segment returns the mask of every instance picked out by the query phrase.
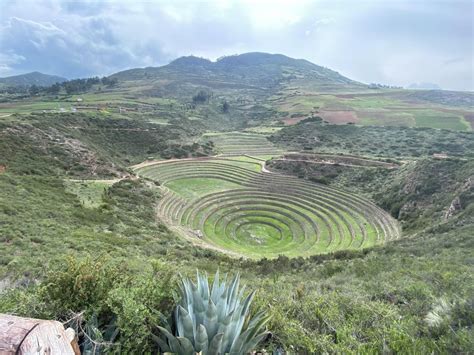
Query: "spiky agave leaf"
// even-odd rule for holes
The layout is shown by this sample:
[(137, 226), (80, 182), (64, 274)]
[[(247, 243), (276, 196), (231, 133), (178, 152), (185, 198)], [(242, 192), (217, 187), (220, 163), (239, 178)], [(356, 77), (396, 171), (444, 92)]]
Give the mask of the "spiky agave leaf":
[(209, 346), (208, 353), (207, 355), (216, 355), (226, 353), (220, 348), (222, 347), (223, 333), (219, 333), (215, 335), (211, 342)]
[(241, 354), (250, 352), (268, 333), (263, 330), (268, 319), (263, 312), (256, 314), (254, 318), (250, 319), (249, 312), (255, 291), (244, 298), (244, 287), (240, 288), (240, 275), (235, 275), (228, 283), (226, 274), (222, 282), (217, 271), (211, 287), (206, 273), (200, 274), (198, 270), (196, 284), (187, 278), (182, 278), (180, 285), (180, 291), (181, 299), (174, 312), (176, 335), (172, 335), (169, 329), (159, 328), (164, 336), (154, 338), (162, 350), (186, 354), (190, 353), (192, 346), (192, 352), (199, 352), (203, 355), (228, 353)]
[(183, 307), (179, 306), (178, 307), (178, 318), (179, 316), (177, 323), (178, 335), (189, 339), (194, 339), (194, 328), (192, 320), (189, 314)]
[(204, 354), (206, 354), (208, 350), (209, 342), (208, 336), (207, 333), (206, 329), (202, 324), (198, 326), (198, 327), (195, 339), (195, 351), (197, 352), (201, 352)]
[(194, 355), (195, 351), (194, 352), (194, 347), (192, 343), (188, 338), (183, 337), (179, 337), (176, 339), (178, 339), (180, 346), (180, 351), (176, 352), (180, 355)]

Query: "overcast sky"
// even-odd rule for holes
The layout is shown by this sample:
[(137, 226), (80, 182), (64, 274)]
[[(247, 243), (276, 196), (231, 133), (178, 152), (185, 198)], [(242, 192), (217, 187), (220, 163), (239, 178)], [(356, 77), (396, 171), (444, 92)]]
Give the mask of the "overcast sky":
[(443, 89), (462, 90), (474, 90), (473, 67), (473, 21), (474, 15), (473, 0), (347, 0), (343, 1), (295, 0), (193, 0), (144, 1), (136, 0), (98, 1), (34, 0), (1, 0), (0, 19), (0, 76), (19, 74), (35, 70), (71, 78), (110, 74), (127, 68), (162, 65), (177, 57), (191, 54), (212, 59), (222, 56), (253, 51), (280, 53), (297, 58), (303, 58), (335, 70), (355, 80), (405, 86), (417, 82), (429, 82), (439, 84)]

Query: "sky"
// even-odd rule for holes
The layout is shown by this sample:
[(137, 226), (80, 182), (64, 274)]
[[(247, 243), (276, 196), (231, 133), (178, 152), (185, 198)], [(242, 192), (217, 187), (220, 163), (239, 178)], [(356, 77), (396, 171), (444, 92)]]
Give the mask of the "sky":
[(206, 0), (108, 0), (73, 1), (61, 0), (1, 0), (0, 17), (0, 77), (36, 71), (72, 78), (108, 75), (129, 68), (164, 65), (179, 56), (194, 55), (214, 60), (222, 56), (256, 51), (283, 54), (296, 58), (302, 58), (337, 71), (352, 79), (367, 83), (378, 83), (401, 86), (422, 82), (434, 83), (445, 89), (474, 91), (474, 0)]

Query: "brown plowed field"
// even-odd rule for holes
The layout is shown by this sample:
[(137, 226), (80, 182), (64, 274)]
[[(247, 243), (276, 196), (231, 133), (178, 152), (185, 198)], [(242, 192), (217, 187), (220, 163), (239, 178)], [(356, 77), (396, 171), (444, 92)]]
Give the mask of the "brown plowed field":
[(317, 114), (320, 116), (326, 121), (333, 124), (345, 124), (350, 122), (353, 123), (358, 123), (359, 119), (354, 111), (322, 111)]

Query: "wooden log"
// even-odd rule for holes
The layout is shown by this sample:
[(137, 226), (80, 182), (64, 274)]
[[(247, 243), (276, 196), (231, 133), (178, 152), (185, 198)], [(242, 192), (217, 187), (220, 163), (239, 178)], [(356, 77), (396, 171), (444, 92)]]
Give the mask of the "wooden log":
[(66, 331), (60, 322), (56, 321), (25, 318), (4, 314), (0, 314), (0, 355), (13, 354), (35, 354), (39, 355), (48, 354), (57, 354), (76, 355), (80, 353), (75, 336), (74, 330), (70, 328)]

